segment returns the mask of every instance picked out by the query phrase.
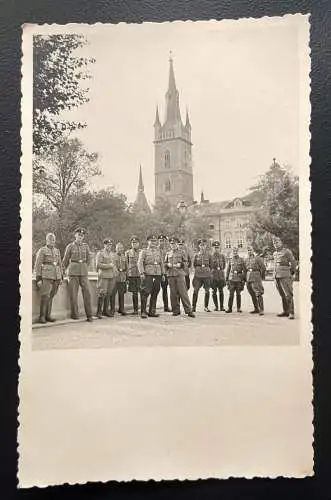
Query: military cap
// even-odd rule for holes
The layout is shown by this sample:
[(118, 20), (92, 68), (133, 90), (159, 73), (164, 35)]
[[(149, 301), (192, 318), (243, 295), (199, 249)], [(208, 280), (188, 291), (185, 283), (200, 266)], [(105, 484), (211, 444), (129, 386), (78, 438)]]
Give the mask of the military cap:
[(178, 240), (179, 245), (180, 244), (185, 244), (185, 240), (181, 238)]
[(86, 233), (85, 229), (81, 228), (82, 227), (77, 227), (74, 232), (75, 234), (79, 233), (80, 234), (84, 234)]
[(169, 239), (169, 243), (177, 243), (179, 242), (178, 238), (174, 237), (172, 237)]
[(151, 234), (147, 236), (147, 241), (153, 240), (151, 241), (157, 241), (158, 239), (156, 235), (155, 234)]
[(106, 244), (113, 243), (113, 242), (110, 238), (106, 238), (103, 240), (103, 244)]
[(136, 235), (132, 235), (130, 239), (130, 242), (139, 242), (139, 239)]
[(213, 247), (220, 247), (220, 242), (218, 241), (214, 241), (212, 244)]
[(159, 242), (161, 240), (162, 241), (167, 240), (167, 237), (164, 235), (160, 234), (158, 237)]
[(198, 240), (198, 244), (200, 245), (202, 243), (207, 243), (207, 240), (204, 238), (202, 238)]

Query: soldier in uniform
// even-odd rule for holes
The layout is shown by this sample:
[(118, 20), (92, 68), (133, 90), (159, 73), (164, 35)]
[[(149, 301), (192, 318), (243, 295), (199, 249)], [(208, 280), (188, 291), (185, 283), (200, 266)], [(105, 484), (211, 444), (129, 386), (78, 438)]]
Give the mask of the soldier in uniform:
[(53, 233), (48, 233), (46, 237), (46, 245), (40, 248), (37, 254), (35, 265), (36, 282), (40, 292), (40, 308), (39, 323), (53, 322), (57, 320), (51, 317), (52, 303), (53, 299), (56, 294), (63, 275), (60, 251), (55, 246), (56, 238)]
[[(118, 273), (114, 261), (114, 255), (112, 249), (112, 240), (108, 238), (103, 240), (104, 249), (98, 252), (96, 258), (96, 269), (98, 273), (97, 289), (98, 293), (97, 311), (96, 316), (101, 320), (102, 315), (110, 317), (114, 316), (114, 298), (116, 291), (116, 278)], [(111, 303), (112, 305), (111, 310), (109, 310)]]
[[(224, 294), (223, 290), (225, 286), (225, 276), (224, 272), (226, 264), (225, 256), (221, 253), (220, 248), (220, 241), (213, 241), (212, 245), (213, 245), (214, 250), (212, 254), (212, 295), (215, 308), (215, 311), (224, 311)], [(218, 293), (219, 291), (219, 310), (218, 307)]]
[(88, 245), (84, 242), (85, 230), (81, 228), (77, 228), (74, 234), (75, 240), (66, 247), (63, 262), (63, 267), (66, 271), (68, 267), (69, 285), (68, 284), (72, 319), (78, 319), (78, 307), (77, 298), (79, 287), (81, 287), (84, 303), (85, 312), (87, 317), (87, 321), (92, 322), (93, 320), (92, 316), (91, 297), (89, 286), (88, 273), (88, 268), (90, 261), (90, 251)]
[(283, 312), (277, 315), (280, 317), (289, 317), (289, 319), (294, 319), (294, 310), (293, 287), (293, 281), (296, 269), (296, 261), (291, 251), (283, 246), (283, 241), (279, 238), (273, 238), (273, 244), (275, 248), (274, 257), (274, 276), (276, 287), (281, 297), (283, 308)]
[[(160, 249), (157, 244), (158, 240), (156, 235), (151, 235), (147, 237), (148, 243), (147, 248), (140, 251), (138, 261), (138, 268), (141, 280), (141, 318), (154, 317), (160, 316), (156, 312), (157, 297), (160, 290), (161, 282), (165, 277), (164, 261), (162, 257)], [(148, 316), (146, 311), (147, 305), (147, 300), (150, 295), (149, 309)]]
[(248, 257), (245, 262), (247, 270), (246, 281), (247, 285), (247, 289), (251, 297), (253, 304), (254, 308), (251, 312), (251, 314), (257, 314), (264, 315), (264, 303), (263, 299), (264, 289), (262, 281), (265, 279), (266, 268), (262, 257), (255, 255), (252, 247), (248, 247)]
[[(167, 275), (165, 272), (165, 276), (164, 278), (161, 282), (162, 293), (162, 297), (164, 306), (164, 312), (170, 312), (168, 298), (168, 282)], [(164, 261), (166, 253), (167, 253), (167, 238), (163, 235), (159, 235), (158, 239), (160, 252), (161, 252), (162, 260)]]
[(196, 306), (198, 298), (199, 289), (203, 286), (205, 290), (204, 305), (204, 312), (210, 312), (209, 307), (208, 309), (209, 304), (211, 281), (211, 273), (212, 261), (210, 252), (207, 249), (207, 241), (204, 239), (200, 239), (198, 242), (199, 246), (199, 250), (194, 256), (193, 262), (194, 274), (192, 285), (194, 290), (193, 295), (193, 312), (197, 311), (196, 310)]
[(238, 250), (235, 246), (232, 251), (232, 256), (228, 264), (226, 272), (226, 281), (229, 291), (228, 308), (225, 313), (232, 313), (232, 309), (234, 297), (234, 294), (236, 291), (237, 312), (241, 313), (241, 293), (244, 289), (246, 274), (246, 268), (245, 263), (243, 258), (238, 255)]
[(180, 300), (181, 298), (185, 313), (190, 317), (196, 317), (192, 311), (192, 310), (185, 282), (185, 268), (188, 266), (183, 251), (178, 248), (178, 240), (175, 238), (171, 238), (169, 242), (170, 244), (170, 251), (167, 252), (165, 258), (165, 268), (167, 272), (170, 291), (170, 297), (173, 317), (180, 315)]
[(179, 239), (178, 244), (178, 249), (183, 251), (184, 254), (184, 258), (186, 262), (185, 269), (184, 268), (185, 274), (185, 282), (187, 290), (191, 289), (190, 288), (190, 269), (192, 264), (192, 260), (188, 250), (186, 246), (185, 245), (185, 240), (183, 239)]
[(126, 312), (124, 310), (124, 297), (126, 292), (127, 282), (127, 259), (124, 252), (124, 248), (122, 243), (118, 242), (116, 245), (116, 252), (114, 255), (114, 263), (117, 269), (118, 273), (116, 279), (116, 291), (118, 295), (118, 311), (122, 316), (126, 315)]
[(130, 240), (131, 245), (131, 249), (127, 250), (125, 254), (126, 255), (127, 263), (128, 291), (132, 293), (133, 309), (133, 314), (136, 315), (138, 314), (138, 303), (140, 287), (140, 276), (137, 265), (138, 261), (139, 253), (139, 240), (136, 236), (132, 236)]

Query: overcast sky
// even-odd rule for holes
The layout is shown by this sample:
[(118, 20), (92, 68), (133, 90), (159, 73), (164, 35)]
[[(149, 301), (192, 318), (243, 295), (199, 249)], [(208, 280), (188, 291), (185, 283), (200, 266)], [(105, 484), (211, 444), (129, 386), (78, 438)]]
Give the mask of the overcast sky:
[(196, 199), (200, 198), (201, 188), (210, 201), (223, 200), (246, 194), (249, 187), (269, 168), (274, 155), (281, 164), (289, 164), (297, 173), (299, 160), (299, 84), (300, 76), (298, 32), (298, 18), (287, 17), (264, 20), (228, 22), (198, 22), (131, 25), (122, 24), (88, 27), (86, 33), (89, 44), (83, 51), (96, 59), (90, 84), (90, 102), (70, 115), (75, 118), (85, 120), (89, 126), (80, 134), (87, 148), (99, 153), (103, 175), (97, 182), (99, 186), (113, 186), (127, 195), (130, 201), (134, 200), (137, 190), (139, 164), (141, 163), (146, 194), (149, 201), (154, 202), (154, 174), (153, 125), (157, 103), (163, 120), (169, 68), (169, 51), (173, 54), (175, 74), (183, 120), (188, 106), (192, 128), (194, 178), (194, 191)]

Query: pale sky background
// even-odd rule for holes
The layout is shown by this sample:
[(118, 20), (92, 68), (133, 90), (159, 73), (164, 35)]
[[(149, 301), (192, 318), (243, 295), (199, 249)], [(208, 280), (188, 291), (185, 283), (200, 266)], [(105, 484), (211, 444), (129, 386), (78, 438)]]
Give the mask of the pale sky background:
[(131, 25), (122, 24), (85, 27), (85, 33), (90, 45), (84, 49), (84, 54), (96, 58), (96, 63), (92, 66), (93, 78), (90, 82), (90, 102), (70, 114), (71, 118), (85, 120), (89, 126), (80, 135), (87, 149), (100, 153), (100, 165), (104, 174), (96, 182), (99, 187), (113, 186), (119, 191), (125, 193), (130, 201), (134, 201), (137, 190), (139, 164), (142, 165), (146, 196), (150, 202), (154, 203), (154, 152), (153, 147), (155, 110), (158, 103), (162, 123), (165, 110), (165, 93), (167, 89), (169, 68), (169, 51), (173, 54), (175, 74), (183, 120), (188, 106), (192, 128), (194, 185), (195, 198), (199, 201), (201, 188), (209, 201), (223, 200), (246, 194), (249, 187), (268, 169), (274, 156), (280, 164), (289, 164), (297, 174), (299, 167), (300, 123), (299, 90), (300, 68), (297, 18), (291, 17), (256, 20), (252, 22), (197, 22)]

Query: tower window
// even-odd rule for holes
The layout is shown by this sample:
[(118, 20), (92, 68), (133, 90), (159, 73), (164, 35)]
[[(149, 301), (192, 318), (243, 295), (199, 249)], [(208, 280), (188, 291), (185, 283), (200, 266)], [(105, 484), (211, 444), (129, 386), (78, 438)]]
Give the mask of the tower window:
[(170, 151), (166, 150), (164, 160), (165, 168), (170, 168)]
[(209, 229), (212, 230), (216, 229), (215, 228), (215, 225), (211, 223), (209, 225)]
[(171, 190), (171, 185), (170, 180), (167, 180), (165, 184), (165, 191), (168, 192)]

